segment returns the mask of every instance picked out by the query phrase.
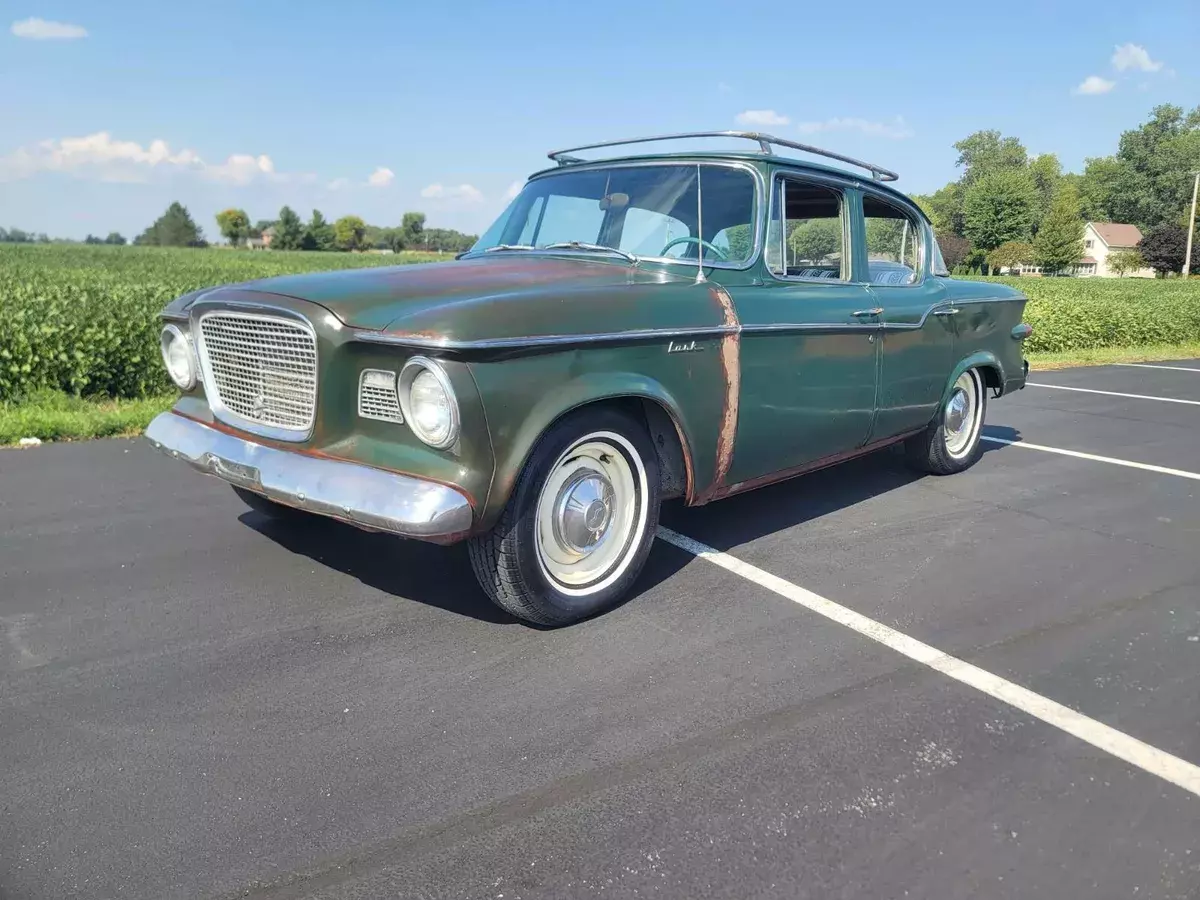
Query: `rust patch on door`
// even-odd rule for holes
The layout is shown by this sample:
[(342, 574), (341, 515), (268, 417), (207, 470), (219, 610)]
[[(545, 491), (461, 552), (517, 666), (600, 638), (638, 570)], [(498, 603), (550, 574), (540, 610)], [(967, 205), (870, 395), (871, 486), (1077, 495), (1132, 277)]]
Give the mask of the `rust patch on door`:
[(712, 482), (695, 500), (696, 504), (703, 504), (712, 499), (724, 484), (732, 461), (738, 417), (738, 408), (740, 389), (740, 325), (732, 299), (728, 292), (718, 285), (709, 285), (710, 295), (721, 311), (723, 325), (735, 329), (722, 337), (719, 354), (724, 390), (721, 415), (717, 437), (715, 470)]

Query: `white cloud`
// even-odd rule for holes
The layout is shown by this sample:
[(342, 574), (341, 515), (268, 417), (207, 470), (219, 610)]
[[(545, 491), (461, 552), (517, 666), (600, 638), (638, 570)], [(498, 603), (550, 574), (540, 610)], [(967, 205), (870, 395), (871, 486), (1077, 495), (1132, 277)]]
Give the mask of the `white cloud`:
[(327, 189), (333, 191), (344, 189), (350, 184), (350, 180), (345, 177), (339, 177), (334, 179), (327, 184)]
[(506, 191), (504, 196), (506, 200), (512, 200), (518, 195), (524, 186), (525, 182), (519, 181), (513, 181)]
[(735, 117), (738, 124), (746, 126), (783, 126), (789, 124), (789, 117), (778, 114), (775, 110), (767, 109), (765, 110), (747, 110), (740, 113)]
[(393, 171), (384, 167), (377, 167), (367, 180), (368, 185), (374, 187), (385, 187), (391, 184), (394, 180), (395, 176)]
[(145, 182), (157, 173), (185, 173), (216, 182), (242, 186), (258, 180), (310, 182), (313, 175), (279, 173), (268, 155), (231, 154), (223, 163), (207, 164), (195, 151), (185, 148), (174, 152), (165, 141), (158, 139), (145, 146), (135, 142), (114, 139), (107, 131), (90, 135), (43, 141), (0, 158), (0, 181), (14, 181), (42, 172), (57, 172), (105, 182)]
[(732, 86), (724, 81), (717, 82), (717, 93), (723, 95), (733, 94), (734, 90)]
[(455, 186), (449, 186), (438, 183), (434, 183), (423, 188), (420, 192), (420, 196), (425, 199), (448, 200), (459, 200), (469, 203), (480, 202), (483, 198), (483, 193), (470, 184), (462, 184)]
[(33, 17), (25, 20), (14, 22), (10, 29), (12, 34), (21, 38), (36, 40), (72, 40), (87, 37), (88, 33), (85, 28), (74, 24), (55, 22)]
[(797, 123), (797, 130), (802, 134), (815, 134), (824, 132), (847, 131), (856, 131), (866, 136), (893, 139), (906, 139), (913, 135), (912, 129), (900, 115), (889, 121), (881, 122), (852, 117), (837, 117), (822, 121), (810, 121)]
[(1137, 70), (1145, 72), (1156, 72), (1163, 68), (1162, 61), (1153, 61), (1145, 48), (1139, 45), (1131, 43), (1117, 46), (1111, 59), (1112, 64), (1119, 73), (1129, 70)]
[(1073, 93), (1081, 95), (1097, 95), (1104, 94), (1112, 90), (1115, 86), (1115, 82), (1108, 80), (1096, 75), (1090, 75), (1074, 89)]

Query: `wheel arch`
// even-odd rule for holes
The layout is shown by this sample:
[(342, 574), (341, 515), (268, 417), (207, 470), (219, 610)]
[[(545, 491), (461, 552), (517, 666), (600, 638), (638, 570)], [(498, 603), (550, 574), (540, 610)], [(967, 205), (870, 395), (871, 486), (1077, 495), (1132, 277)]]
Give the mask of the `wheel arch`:
[(979, 368), (984, 379), (984, 383), (986, 388), (1002, 391), (1005, 380), (1003, 366), (995, 355), (989, 351), (976, 351), (959, 361), (952, 371), (943, 388), (943, 394), (939, 406), (940, 410), (949, 398), (951, 390), (960, 375), (972, 368)]
[(535, 404), (504, 449), (497, 448), (495, 475), (477, 527), (480, 531), (491, 527), (509, 499), (518, 477), (541, 437), (562, 419), (589, 407), (612, 405), (623, 408), (644, 424), (658, 458), (661, 488), (665, 497), (683, 496), (690, 501), (694, 492), (694, 437), (681, 407), (669, 391), (658, 381), (637, 373), (605, 373), (601, 375), (584, 375), (558, 387)]

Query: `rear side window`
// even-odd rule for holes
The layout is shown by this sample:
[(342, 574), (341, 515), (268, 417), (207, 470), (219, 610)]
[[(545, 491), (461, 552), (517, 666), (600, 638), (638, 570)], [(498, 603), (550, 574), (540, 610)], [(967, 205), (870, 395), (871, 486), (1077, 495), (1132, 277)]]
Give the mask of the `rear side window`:
[(919, 220), (900, 208), (875, 197), (866, 195), (863, 200), (869, 280), (878, 285), (909, 285), (919, 280), (923, 255), (923, 229)]
[(776, 182), (771, 221), (768, 228), (766, 259), (771, 273), (782, 278), (829, 280), (846, 280), (849, 276), (848, 257), (845, 236), (845, 207), (842, 196), (833, 189), (789, 178), (782, 178)]

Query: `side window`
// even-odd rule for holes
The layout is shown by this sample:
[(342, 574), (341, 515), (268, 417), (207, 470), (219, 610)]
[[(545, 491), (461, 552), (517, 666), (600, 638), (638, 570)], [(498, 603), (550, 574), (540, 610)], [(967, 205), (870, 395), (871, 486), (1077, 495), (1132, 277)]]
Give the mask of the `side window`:
[[(639, 256), (656, 257), (663, 256), (662, 249), (674, 240), (692, 236), (689, 228), (680, 220), (662, 212), (631, 206), (625, 212), (619, 248)], [(684, 256), (693, 245), (689, 242), (682, 242), (667, 250), (665, 256), (675, 258)]]
[(578, 197), (551, 193), (546, 201), (540, 227), (536, 231), (533, 242), (540, 246), (567, 241), (597, 242), (605, 214), (594, 198)]
[(771, 223), (768, 228), (766, 259), (770, 271), (778, 277), (829, 280), (843, 280), (849, 277), (848, 255), (845, 240), (845, 213), (841, 195), (832, 189), (789, 178), (777, 180)]
[(919, 220), (899, 208), (876, 197), (865, 195), (863, 200), (869, 279), (872, 283), (883, 285), (906, 285), (919, 281), (923, 252), (923, 228)]

